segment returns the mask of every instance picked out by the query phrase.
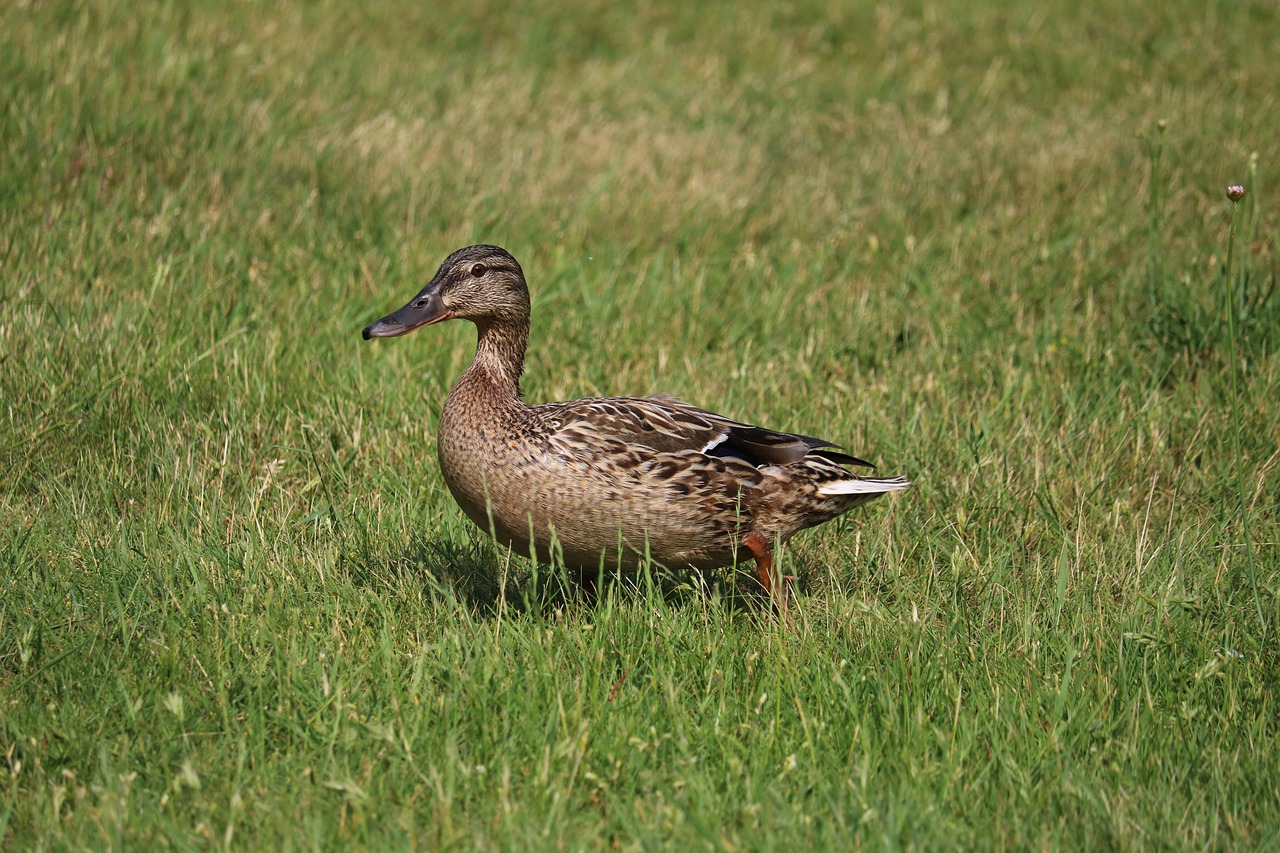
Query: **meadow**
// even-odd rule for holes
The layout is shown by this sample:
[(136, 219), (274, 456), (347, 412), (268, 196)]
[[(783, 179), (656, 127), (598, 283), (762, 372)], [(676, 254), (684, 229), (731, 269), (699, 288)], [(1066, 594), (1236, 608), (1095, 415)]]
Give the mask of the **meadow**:
[[(1280, 558), (1280, 298), (1277, 286), (1280, 11), (1273, 2), (962, 3), (501, 3), (21, 2), (0, 5), (0, 841), (3, 849), (1056, 849), (1273, 849), (1280, 845)], [(694, 577), (655, 568), (588, 600), (476, 534), (449, 496), (435, 462), (435, 426), (447, 391), (472, 357), (474, 330), (450, 323), (392, 341), (361, 342), (359, 329), (412, 296), (451, 250), (476, 241), (503, 245), (523, 263), (534, 298), (526, 399), (665, 392), (735, 417), (830, 438), (917, 485), (795, 539), (784, 559), (798, 579), (791, 625), (780, 625), (733, 571)]]

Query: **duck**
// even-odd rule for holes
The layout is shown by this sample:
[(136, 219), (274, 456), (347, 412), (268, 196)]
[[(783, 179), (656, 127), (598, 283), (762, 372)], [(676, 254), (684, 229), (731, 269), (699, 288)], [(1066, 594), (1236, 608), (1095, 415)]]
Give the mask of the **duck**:
[(524, 271), (513, 255), (498, 246), (480, 244), (459, 249), (448, 256), (433, 277), (406, 305), (363, 328), (362, 339), (400, 337), (420, 328), (452, 320), (467, 320), (478, 329), (474, 359), (450, 391), (439, 418), (437, 444), (440, 472), (457, 505), (478, 528), (518, 555), (559, 564), (589, 585), (604, 572), (636, 570), (650, 561), (668, 568), (717, 569), (754, 564), (756, 578), (780, 614), (787, 611), (788, 581), (775, 570), (775, 554), (796, 533), (832, 520), (884, 494), (904, 490), (912, 484), (904, 477), (871, 477), (850, 469), (875, 467), (824, 439), (761, 427), (700, 408), (668, 395), (596, 397), (532, 404), (524, 401), (520, 385), (530, 333), (531, 301)]

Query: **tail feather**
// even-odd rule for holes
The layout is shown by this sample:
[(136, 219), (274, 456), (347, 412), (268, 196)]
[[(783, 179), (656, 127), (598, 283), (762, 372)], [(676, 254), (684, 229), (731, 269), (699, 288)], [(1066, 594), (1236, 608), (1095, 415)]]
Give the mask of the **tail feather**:
[(913, 484), (902, 476), (890, 478), (875, 478), (863, 477), (832, 481), (821, 484), (817, 490), (818, 494), (824, 496), (863, 494), (873, 495), (902, 490), (910, 487)]

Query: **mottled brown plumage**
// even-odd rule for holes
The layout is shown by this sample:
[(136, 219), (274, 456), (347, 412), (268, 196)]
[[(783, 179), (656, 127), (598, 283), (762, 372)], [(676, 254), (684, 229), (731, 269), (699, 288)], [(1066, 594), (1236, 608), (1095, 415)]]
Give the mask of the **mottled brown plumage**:
[(772, 574), (771, 551), (798, 531), (823, 523), (883, 493), (909, 487), (906, 479), (861, 477), (843, 466), (868, 464), (817, 438), (759, 428), (700, 409), (669, 396), (592, 398), (534, 405), (523, 402), (519, 385), (529, 333), (530, 303), (523, 271), (513, 257), (499, 247), (479, 245), (453, 252), (427, 286), (403, 308), (365, 328), (364, 338), (398, 336), (424, 325), (455, 318), (470, 320), (479, 328), (476, 356), (445, 402), (438, 433), (439, 461), (447, 486), (468, 518), (515, 552), (541, 559), (560, 558), (568, 568), (593, 575), (601, 569), (633, 568), (646, 557), (669, 567), (717, 568), (754, 558), (763, 584), (785, 610), (785, 589)]

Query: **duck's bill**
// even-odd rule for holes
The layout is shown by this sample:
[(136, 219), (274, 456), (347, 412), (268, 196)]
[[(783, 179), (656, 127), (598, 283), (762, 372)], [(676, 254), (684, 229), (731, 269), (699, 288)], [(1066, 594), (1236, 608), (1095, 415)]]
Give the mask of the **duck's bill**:
[(393, 337), (406, 334), (418, 328), (451, 319), (452, 314), (441, 299), (439, 285), (433, 282), (423, 289), (416, 297), (403, 307), (365, 327), (361, 336), (366, 340), (376, 337)]

